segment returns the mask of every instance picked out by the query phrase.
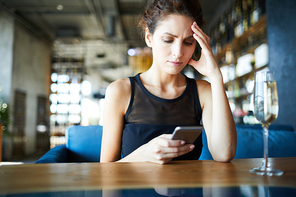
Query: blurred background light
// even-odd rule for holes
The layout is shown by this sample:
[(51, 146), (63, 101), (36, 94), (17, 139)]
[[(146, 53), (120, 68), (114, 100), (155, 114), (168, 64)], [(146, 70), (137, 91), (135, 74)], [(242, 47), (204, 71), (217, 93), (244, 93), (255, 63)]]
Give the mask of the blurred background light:
[(52, 82), (57, 82), (58, 77), (57, 73), (53, 73), (52, 72), (51, 77)]
[(58, 75), (58, 77), (57, 81), (60, 83), (64, 83), (69, 82), (70, 78), (68, 75)]
[(51, 91), (52, 92), (56, 92), (58, 87), (56, 83), (53, 83), (53, 85), (52, 83), (50, 87)]
[(57, 104), (58, 99), (57, 94), (50, 94), (50, 98), (49, 96), (50, 101), (54, 104)]
[(70, 94), (75, 95), (79, 95), (81, 87), (80, 84), (76, 83), (71, 83), (70, 86)]
[(69, 113), (72, 114), (79, 114), (81, 112), (81, 108), (79, 104), (73, 104), (69, 105)]
[(51, 104), (50, 107), (50, 112), (52, 113), (56, 113), (57, 109), (57, 105), (55, 104)]
[(128, 50), (128, 55), (131, 56), (135, 56), (136, 52), (134, 48), (133, 50), (132, 48)]
[(69, 94), (58, 94), (58, 102), (61, 103), (69, 103), (70, 102), (70, 98)]
[(68, 93), (69, 91), (69, 84), (65, 83), (61, 83), (57, 84), (57, 89), (58, 93)]
[(76, 104), (80, 102), (80, 95), (78, 94), (79, 95), (75, 94), (72, 94), (74, 95), (70, 94), (70, 101), (72, 104)]
[(81, 85), (82, 94), (86, 96), (91, 94), (91, 83), (88, 81), (84, 80)]
[(58, 104), (57, 107), (57, 113), (66, 114), (68, 113), (68, 105), (64, 104)]
[(76, 124), (80, 123), (81, 119), (82, 118), (78, 115), (69, 115), (68, 120), (71, 124), (72, 123)]

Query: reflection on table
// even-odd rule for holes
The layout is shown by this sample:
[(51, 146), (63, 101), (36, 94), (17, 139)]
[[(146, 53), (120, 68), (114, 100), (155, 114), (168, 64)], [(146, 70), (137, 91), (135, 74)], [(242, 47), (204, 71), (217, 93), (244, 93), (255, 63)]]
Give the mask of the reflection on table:
[(293, 196), (296, 192), (296, 158), (272, 158), (270, 161), (273, 167), (284, 171), (283, 176), (261, 176), (250, 173), (248, 170), (261, 164), (262, 159), (242, 159), (234, 160), (229, 163), (222, 163), (211, 161), (178, 161), (172, 162), (166, 165), (161, 165), (149, 163), (72, 163), (50, 164), (28, 164), (20, 165), (0, 166), (0, 196), (98, 196), (110, 197), (115, 196), (222, 196)]
[(273, 196), (286, 197), (290, 197), (295, 196), (296, 192), (296, 188), (288, 187), (279, 187), (257, 186), (242, 186), (238, 187), (217, 187), (195, 188), (168, 188), (134, 189), (110, 190), (105, 190), (77, 191), (55, 192), (28, 193), (4, 195), (0, 195), (0, 197), (56, 197), (69, 197), (67, 196), (76, 197), (139, 197), (158, 197), (165, 196), (192, 197), (250, 197), (269, 197)]

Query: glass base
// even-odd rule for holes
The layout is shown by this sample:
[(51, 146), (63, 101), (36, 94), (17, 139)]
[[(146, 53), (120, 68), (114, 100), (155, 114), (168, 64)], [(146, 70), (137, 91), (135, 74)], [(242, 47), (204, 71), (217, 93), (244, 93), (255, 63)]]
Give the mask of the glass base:
[(248, 170), (252, 173), (254, 173), (258, 175), (262, 175), (275, 176), (281, 176), (283, 173), (283, 171), (277, 169), (273, 169), (269, 167), (266, 168), (262, 167), (258, 167)]

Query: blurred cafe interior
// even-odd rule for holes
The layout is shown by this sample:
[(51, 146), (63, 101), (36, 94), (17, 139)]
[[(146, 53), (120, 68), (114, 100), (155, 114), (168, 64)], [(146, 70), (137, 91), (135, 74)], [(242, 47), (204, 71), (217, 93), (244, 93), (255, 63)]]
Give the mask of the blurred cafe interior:
[[(2, 161), (17, 161), (32, 155), (39, 155), (58, 145), (65, 143), (65, 129), (71, 125), (101, 125), (105, 90), (108, 85), (114, 80), (131, 76), (148, 69), (152, 63), (151, 49), (146, 47), (141, 30), (136, 25), (144, 7), (153, 0), (8, 0), (0, 0), (0, 90), (1, 134)], [(254, 73), (260, 70), (269, 69), (275, 73), (279, 97), (279, 115), (274, 124), (289, 124), (296, 128), (296, 85), (295, 81), (296, 71), (296, 0), (200, 0), (206, 24), (203, 29), (211, 38), (211, 47), (222, 72), (226, 91), (236, 124), (259, 124), (254, 117), (252, 99), (254, 84)], [(199, 79), (208, 80), (187, 65), (182, 72), (189, 77)]]

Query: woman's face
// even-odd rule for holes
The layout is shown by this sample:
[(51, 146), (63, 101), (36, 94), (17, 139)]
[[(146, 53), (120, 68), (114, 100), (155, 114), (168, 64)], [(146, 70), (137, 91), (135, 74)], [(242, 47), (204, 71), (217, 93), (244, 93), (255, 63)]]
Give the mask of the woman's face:
[(193, 24), (193, 20), (188, 17), (180, 15), (172, 14), (167, 17), (162, 21), (158, 25), (153, 35), (148, 35), (146, 38), (147, 44), (152, 47), (153, 57), (153, 65), (157, 66), (169, 74), (178, 74), (186, 65), (191, 58), (195, 48), (195, 40), (193, 37), (193, 33), (191, 29), (191, 25)]

